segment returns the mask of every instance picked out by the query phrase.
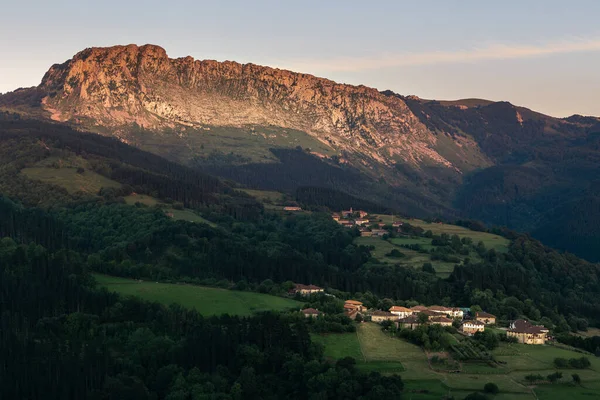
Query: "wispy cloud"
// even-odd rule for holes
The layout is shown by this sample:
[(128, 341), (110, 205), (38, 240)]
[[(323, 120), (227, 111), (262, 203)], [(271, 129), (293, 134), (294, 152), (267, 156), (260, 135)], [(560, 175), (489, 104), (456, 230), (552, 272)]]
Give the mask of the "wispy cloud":
[(496, 44), (465, 49), (446, 51), (415, 52), (396, 54), (384, 54), (380, 56), (353, 57), (317, 60), (281, 60), (275, 63), (280, 67), (297, 70), (340, 71), (347, 71), (352, 72), (384, 68), (410, 66), (467, 63), (481, 61), (518, 59), (570, 53), (600, 51), (600, 38), (589, 39), (575, 38), (566, 40), (535, 45)]

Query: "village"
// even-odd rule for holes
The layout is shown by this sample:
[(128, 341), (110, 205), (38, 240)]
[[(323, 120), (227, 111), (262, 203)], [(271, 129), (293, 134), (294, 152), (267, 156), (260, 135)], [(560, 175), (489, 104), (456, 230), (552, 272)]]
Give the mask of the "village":
[[(408, 329), (413, 330), (423, 325), (432, 325), (436, 324), (446, 327), (456, 326), (459, 333), (468, 336), (472, 336), (479, 332), (484, 332), (487, 327), (493, 327), (506, 332), (507, 337), (513, 337), (518, 343), (536, 345), (547, 344), (549, 329), (539, 325), (534, 325), (525, 319), (518, 319), (510, 322), (508, 327), (497, 327), (497, 316), (486, 312), (480, 311), (471, 312), (470, 308), (449, 307), (433, 305), (428, 307), (421, 305), (417, 305), (409, 308), (402, 306), (392, 306), (387, 310), (367, 309), (360, 301), (349, 299), (344, 302), (344, 313), (349, 319), (357, 320), (358, 315), (361, 321), (369, 321), (380, 324), (388, 321), (394, 324), (397, 329)], [(292, 292), (305, 296), (326, 292), (323, 288), (313, 285), (296, 284)], [(316, 318), (325, 314), (315, 308), (307, 308), (300, 311), (308, 318)]]

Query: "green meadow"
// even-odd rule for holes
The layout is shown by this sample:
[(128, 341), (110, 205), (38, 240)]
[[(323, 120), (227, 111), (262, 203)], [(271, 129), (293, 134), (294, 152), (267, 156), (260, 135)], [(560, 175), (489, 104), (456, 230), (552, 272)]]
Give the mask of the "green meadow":
[(197, 310), (201, 314), (207, 316), (225, 314), (246, 316), (257, 312), (274, 310), (275, 311), (283, 311), (301, 308), (302, 303), (290, 299), (252, 292), (246, 292), (184, 284), (161, 283), (150, 281), (139, 281), (131, 279), (95, 274), (95, 278), (98, 283), (110, 290), (126, 296), (135, 296), (146, 300), (158, 302), (167, 305), (175, 303)]

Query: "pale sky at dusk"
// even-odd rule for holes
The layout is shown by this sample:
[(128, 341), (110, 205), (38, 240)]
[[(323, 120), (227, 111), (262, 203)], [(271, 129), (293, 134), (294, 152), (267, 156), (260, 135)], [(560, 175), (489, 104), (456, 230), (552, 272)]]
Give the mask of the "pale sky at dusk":
[(0, 93), (38, 84), (51, 64), (63, 62), (85, 47), (155, 43), (165, 48), (170, 57), (192, 56), (197, 59), (231, 60), (273, 66), (311, 74), (350, 84), (362, 84), (407, 95), (413, 94), (430, 99), (453, 99), (473, 97), (507, 101), (555, 116), (567, 116), (575, 113), (600, 116), (600, 0), (557, 1), (553, 0), (490, 1), (301, 1), (124, 1), (64, 1), (0, 0)]

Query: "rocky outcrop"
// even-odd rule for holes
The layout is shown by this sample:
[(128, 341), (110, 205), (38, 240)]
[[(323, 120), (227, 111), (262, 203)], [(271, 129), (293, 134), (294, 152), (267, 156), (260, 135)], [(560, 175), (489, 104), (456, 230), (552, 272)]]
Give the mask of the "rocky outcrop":
[(124, 131), (123, 127), (134, 124), (149, 130), (182, 129), (186, 127), (263, 125), (294, 129), (306, 132), (341, 153), (359, 156), (366, 164), (391, 165), (400, 161), (418, 168), (422, 165), (436, 165), (460, 172), (464, 165), (451, 160), (478, 153), (474, 167), (488, 164), (486, 158), (480, 154), (476, 143), (466, 136), (453, 136), (441, 146), (438, 135), (445, 133), (429, 129), (411, 110), (401, 96), (390, 96), (368, 87), (347, 85), (305, 74), (255, 65), (232, 62), (200, 61), (190, 57), (170, 59), (163, 48), (151, 45), (85, 49), (63, 64), (52, 66), (36, 90), (43, 93), (41, 104), (53, 120)]

